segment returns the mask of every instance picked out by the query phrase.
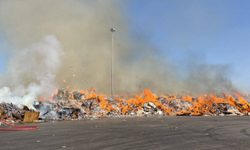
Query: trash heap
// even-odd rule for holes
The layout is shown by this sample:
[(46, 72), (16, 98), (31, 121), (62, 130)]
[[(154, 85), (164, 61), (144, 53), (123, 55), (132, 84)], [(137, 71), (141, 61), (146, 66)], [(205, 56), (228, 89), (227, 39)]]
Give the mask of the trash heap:
[(39, 118), (39, 112), (33, 109), (30, 109), (26, 106), (19, 107), (11, 103), (6, 103), (2, 102), (4, 103), (0, 103), (0, 119), (8, 123), (13, 123), (11, 124), (26, 122), (43, 122), (38, 120)]
[[(113, 99), (104, 95), (96, 95), (94, 90), (92, 89), (88, 92), (77, 90), (70, 92), (59, 89), (52, 95), (51, 99), (39, 99), (34, 102), (33, 108), (29, 108), (26, 106), (18, 107), (13, 104), (4, 103), (0, 103), (0, 118), (11, 123), (30, 122), (42, 122), (48, 120), (68, 120), (97, 119), (101, 117), (114, 117), (137, 116), (171, 115), (192, 116), (238, 116), (249, 115), (250, 109), (250, 102), (246, 96), (239, 95), (235, 96), (222, 94), (222, 96), (218, 97), (214, 95), (201, 95), (195, 98), (190, 96), (185, 95), (181, 97), (163, 95), (158, 97), (156, 94), (151, 93), (151, 91), (145, 89), (143, 95), (136, 95), (132, 98), (128, 97), (121, 98), (117, 97)], [(30, 117), (32, 113), (35, 113), (39, 112), (38, 116), (36, 117), (25, 119), (25, 115)]]

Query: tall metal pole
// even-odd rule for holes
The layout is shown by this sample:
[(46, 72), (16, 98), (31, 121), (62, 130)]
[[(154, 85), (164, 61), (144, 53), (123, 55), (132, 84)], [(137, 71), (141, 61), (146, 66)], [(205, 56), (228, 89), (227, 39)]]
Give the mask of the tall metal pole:
[(114, 71), (114, 45), (115, 33), (116, 29), (115, 28), (111, 28), (112, 36), (112, 52), (111, 67), (111, 95), (113, 100), (114, 96), (113, 98), (114, 91), (114, 87), (113, 85), (114, 81), (113, 83)]

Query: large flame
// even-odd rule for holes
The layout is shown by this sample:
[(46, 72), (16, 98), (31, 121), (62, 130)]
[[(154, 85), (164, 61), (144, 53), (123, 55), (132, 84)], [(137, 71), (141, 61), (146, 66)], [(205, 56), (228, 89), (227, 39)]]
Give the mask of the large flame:
[[(193, 96), (183, 94), (181, 97), (178, 93), (169, 96), (165, 95), (158, 96), (147, 89), (144, 89), (143, 94), (136, 94), (132, 97), (124, 96), (127, 98), (122, 98), (118, 96), (112, 101), (108, 99), (109, 96), (102, 94), (97, 95), (94, 89), (92, 87), (90, 91), (85, 90), (75, 89), (70, 93), (68, 98), (72, 101), (67, 105), (73, 106), (77, 106), (77, 108), (81, 109), (81, 106), (77, 104), (74, 100), (74, 96), (73, 92), (77, 91), (86, 96), (84, 99), (81, 99), (83, 103), (89, 100), (93, 103), (97, 104), (99, 103), (101, 109), (107, 112), (115, 111), (119, 114), (126, 114), (130, 112), (135, 112), (142, 109), (145, 103), (149, 103), (152, 102), (156, 106), (159, 111), (160, 109), (163, 113), (170, 114), (178, 114), (180, 115), (185, 113), (195, 115), (201, 115), (209, 113), (211, 114), (215, 114), (217, 113), (215, 108), (221, 104), (228, 104), (233, 107), (238, 109), (241, 112), (245, 114), (250, 112), (250, 104), (246, 100), (246, 95), (243, 95), (236, 91), (234, 96), (227, 94), (222, 93), (220, 98), (214, 94), (207, 94), (209, 95), (203, 94), (200, 95), (196, 98), (191, 97)], [(170, 107), (170, 103), (175, 100), (179, 100), (187, 102), (192, 106), (187, 109), (178, 110), (177, 108)], [(89, 114), (104, 115), (99, 112), (91, 112), (91, 109), (86, 109), (87, 113)], [(54, 102), (53, 97), (49, 99), (49, 101)], [(163, 98), (167, 100), (163, 102), (159, 99)], [(57, 94), (58, 90), (54, 91), (53, 95)], [(44, 99), (40, 99), (40, 101), (44, 101)]]

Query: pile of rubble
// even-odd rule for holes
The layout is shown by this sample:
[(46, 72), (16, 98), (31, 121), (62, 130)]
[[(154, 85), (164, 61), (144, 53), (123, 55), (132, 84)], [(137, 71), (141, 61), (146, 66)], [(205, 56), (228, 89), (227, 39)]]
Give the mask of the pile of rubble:
[[(26, 106), (18, 107), (10, 103), (0, 103), (0, 118), (10, 123), (31, 122), (29, 121), (40, 122), (48, 120), (72, 120), (93, 119), (97, 119), (101, 117), (110, 117), (133, 116), (141, 116), (164, 115), (184, 115), (215, 116), (238, 116), (248, 115), (250, 111), (250, 105), (247, 100), (241, 97), (233, 98), (235, 97), (229, 95), (222, 98), (218, 98), (213, 95), (209, 96), (201, 96), (197, 98), (194, 98), (186, 96), (178, 98), (174, 96), (163, 96), (159, 97), (147, 90), (144, 91), (144, 95), (137, 95), (133, 98), (121, 99), (117, 98), (113, 99), (103, 95), (96, 95), (93, 90), (90, 93), (79, 91), (68, 92), (63, 90), (58, 90), (56, 94), (54, 94), (52, 98), (48, 100), (43, 100), (45, 99), (34, 101), (33, 108), (29, 108)], [(32, 116), (31, 114), (39, 112), (37, 116)], [(25, 116), (29, 116), (28, 120)]]
[(36, 111), (32, 109), (30, 109), (26, 106), (19, 107), (10, 103), (0, 103), (0, 119), (1, 119), (6, 122), (9, 123), (15, 124), (16, 123), (29, 122), (34, 120), (34, 122), (43, 122), (38, 120), (39, 118), (39, 112)]

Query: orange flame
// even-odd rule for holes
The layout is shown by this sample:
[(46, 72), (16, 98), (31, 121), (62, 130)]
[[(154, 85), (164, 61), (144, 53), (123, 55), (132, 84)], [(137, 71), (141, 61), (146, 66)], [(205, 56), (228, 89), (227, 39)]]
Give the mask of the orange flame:
[[(69, 96), (69, 99), (72, 99), (69, 105), (74, 106), (80, 109), (82, 106), (77, 103), (73, 100), (74, 98), (73, 91), (78, 91), (86, 96), (83, 101), (87, 100), (91, 100), (92, 103), (99, 104), (100, 108), (101, 109), (107, 112), (115, 111), (119, 114), (125, 114), (129, 112), (135, 112), (140, 109), (142, 109), (144, 104), (150, 102), (154, 103), (157, 109), (169, 114), (173, 114), (173, 113), (181, 115), (182, 114), (189, 113), (195, 115), (202, 115), (208, 113), (215, 114), (217, 109), (217, 105), (222, 104), (229, 104), (235, 107), (241, 112), (246, 114), (246, 113), (250, 112), (250, 104), (243, 98), (247, 95), (243, 95), (238, 92), (235, 92), (234, 97), (228, 93), (227, 95), (223, 93), (221, 97), (218, 97), (214, 94), (202, 94), (195, 99), (194, 100), (192, 96), (184, 94), (181, 98), (177, 98), (178, 93), (169, 96), (163, 95), (160, 96), (168, 100), (165, 104), (159, 101), (159, 97), (155, 94), (153, 94), (150, 90), (144, 89), (144, 94), (137, 94), (133, 97), (127, 98), (129, 97), (125, 95), (126, 99), (116, 96), (116, 99), (111, 102), (104, 98), (109, 97), (102, 94), (96, 95), (95, 91), (92, 87), (89, 92), (86, 89), (85, 91), (78, 89), (73, 89)], [(174, 100), (182, 100), (190, 104), (191, 107), (187, 108), (187, 110), (180, 110), (176, 108), (169, 107), (170, 102)], [(49, 101), (55, 102), (53, 99), (53, 94), (57, 94), (58, 90), (55, 90)], [(87, 114), (92, 114), (91, 110), (87, 109)], [(104, 115), (101, 113), (97, 112), (96, 115)], [(39, 101), (44, 101), (45, 99), (40, 98)], [(115, 104), (118, 107), (114, 107)]]

